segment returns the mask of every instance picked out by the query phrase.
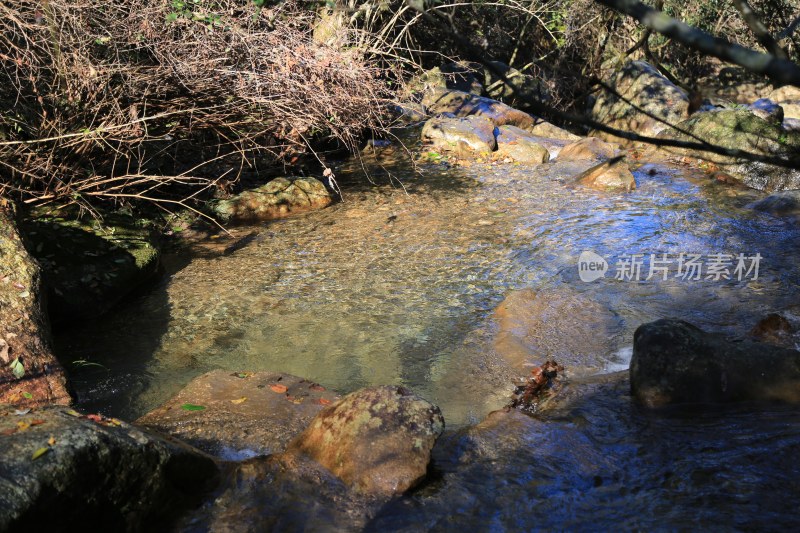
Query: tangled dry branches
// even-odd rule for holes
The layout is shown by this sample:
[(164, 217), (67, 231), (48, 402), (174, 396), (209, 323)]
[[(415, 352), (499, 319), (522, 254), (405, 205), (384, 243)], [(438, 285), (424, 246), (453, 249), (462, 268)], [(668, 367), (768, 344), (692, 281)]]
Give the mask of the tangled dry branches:
[(331, 136), (350, 147), (366, 127), (380, 127), (386, 92), (378, 67), (365, 58), (365, 47), (346, 46), (348, 42), (365, 42), (363, 35), (342, 35), (335, 47), (315, 43), (311, 35), (314, 13), (288, 3), (263, 11), (248, 0), (139, 0), (109, 3), (98, 0), (13, 0), (0, 4), (0, 100), (0, 195), (10, 195), (28, 202), (58, 200), (83, 201), (90, 197), (181, 200), (236, 176), (235, 166), (243, 167), (262, 157), (274, 160), (303, 149), (312, 137)]

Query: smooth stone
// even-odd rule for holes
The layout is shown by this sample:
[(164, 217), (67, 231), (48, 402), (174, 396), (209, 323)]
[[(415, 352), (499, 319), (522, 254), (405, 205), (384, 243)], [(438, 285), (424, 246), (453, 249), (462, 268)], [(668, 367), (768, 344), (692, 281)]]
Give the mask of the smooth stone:
[(572, 184), (606, 192), (630, 192), (636, 188), (635, 178), (629, 169), (624, 157), (616, 157), (616, 158), (600, 163), (581, 173), (573, 178)]

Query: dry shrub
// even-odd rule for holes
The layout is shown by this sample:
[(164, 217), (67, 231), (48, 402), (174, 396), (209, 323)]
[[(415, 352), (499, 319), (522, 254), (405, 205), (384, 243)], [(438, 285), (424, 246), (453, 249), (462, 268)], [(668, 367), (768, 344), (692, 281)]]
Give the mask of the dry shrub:
[(265, 158), (274, 161), (306, 148), (311, 139), (329, 136), (350, 147), (367, 127), (380, 127), (387, 92), (378, 67), (365, 58), (364, 47), (340, 46), (366, 39), (353, 31), (340, 37), (337, 48), (316, 44), (310, 35), (314, 14), (291, 2), (263, 11), (247, 0), (136, 0), (125, 2), (106, 2), (98, 0), (13, 0), (0, 4), (0, 100), (0, 193), (29, 201), (141, 198), (174, 202), (236, 176), (235, 170)]

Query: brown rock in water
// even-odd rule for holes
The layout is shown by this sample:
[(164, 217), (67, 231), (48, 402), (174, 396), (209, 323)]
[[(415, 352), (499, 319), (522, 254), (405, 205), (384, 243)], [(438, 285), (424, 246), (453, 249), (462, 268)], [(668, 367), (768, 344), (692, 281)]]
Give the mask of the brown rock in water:
[(63, 369), (52, 353), (49, 324), (43, 307), (40, 268), (27, 252), (17, 229), (16, 211), (12, 203), (0, 198), (0, 403), (31, 407), (46, 404), (69, 404), (71, 399), (66, 389), (66, 382)]
[(276, 178), (265, 185), (253, 190), (243, 192), (231, 199), (220, 201), (214, 208), (215, 213), (219, 219), (225, 222), (243, 223), (278, 219), (311, 210), (324, 208), (331, 204), (333, 200), (329, 192), (321, 182), (314, 178)]
[(599, 164), (587, 170), (576, 176), (573, 180), (573, 184), (583, 186), (601, 191), (610, 192), (630, 192), (636, 188), (635, 178), (630, 171), (624, 157), (617, 157), (608, 161)]
[(466, 156), (471, 153), (482, 153), (487, 154), (496, 148), (496, 142), (494, 134), (494, 126), (490, 119), (480, 116), (469, 116), (467, 117), (439, 117), (428, 120), (423, 127), (421, 134), (422, 140), (433, 148), (444, 151), (451, 151)]
[[(136, 423), (179, 438), (209, 453), (229, 459), (271, 454), (284, 451), (288, 443), (305, 429), (314, 417), (326, 406), (338, 400), (338, 396), (320, 385), (289, 374), (266, 372), (234, 372), (214, 370), (196, 378), (169, 401), (138, 419)], [(185, 409), (186, 404), (198, 406), (197, 410)]]
[(650, 408), (681, 403), (722, 403), (742, 401), (779, 401), (800, 404), (800, 352), (763, 343), (747, 341), (732, 342), (719, 335), (705, 332), (685, 321), (674, 319), (662, 319), (639, 327), (634, 334), (634, 349), (630, 367), (631, 392), (637, 400)]
[(498, 128), (497, 138), (497, 150), (496, 155), (500, 157), (508, 157), (520, 163), (539, 164), (548, 162), (550, 158), (550, 153), (548, 149), (538, 142), (539, 138), (534, 136), (528, 132), (514, 126), (502, 126)]
[(796, 348), (796, 341), (794, 337), (798, 332), (797, 327), (784, 316), (778, 313), (770, 313), (758, 322), (754, 328), (750, 331), (750, 336), (759, 341), (788, 348)]
[(425, 477), (433, 445), (444, 429), (444, 420), (439, 408), (402, 387), (394, 386), (383, 386), (363, 389), (347, 395), (339, 402), (326, 408), (315, 418), (307, 429), (291, 443), (283, 459), (290, 463), (307, 457), (324, 467), (347, 484), (361, 493), (383, 496), (400, 494), (416, 485)]
[(494, 349), (516, 371), (527, 373), (534, 362), (551, 359), (562, 363), (571, 377), (595, 373), (604, 367), (608, 357), (615, 349), (611, 339), (621, 330), (621, 324), (608, 309), (591, 299), (591, 295), (579, 293), (565, 285), (557, 288), (536, 290), (526, 289), (511, 292), (496, 309), (494, 315), (498, 330), (495, 337)]
[(603, 160), (611, 159), (620, 153), (620, 149), (619, 145), (604, 141), (595, 137), (586, 137), (570, 144), (564, 147), (559, 153), (558, 159), (561, 161)]

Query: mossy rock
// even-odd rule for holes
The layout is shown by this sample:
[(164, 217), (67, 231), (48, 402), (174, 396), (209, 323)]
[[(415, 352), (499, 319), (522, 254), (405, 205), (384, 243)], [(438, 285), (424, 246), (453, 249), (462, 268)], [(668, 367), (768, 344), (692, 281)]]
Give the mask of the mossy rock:
[[(658, 135), (664, 138), (695, 142), (699, 139), (730, 150), (740, 150), (761, 155), (781, 157), (797, 157), (800, 153), (800, 132), (788, 131), (779, 125), (757, 116), (747, 109), (727, 109), (718, 111), (699, 113), (677, 125), (678, 129), (687, 133), (681, 133), (669, 129)], [(754, 163), (732, 156), (700, 152), (677, 148), (667, 148), (670, 152), (704, 159), (719, 165), (729, 174), (749, 187), (761, 190), (770, 191), (792, 189), (800, 189), (800, 171), (763, 163)]]
[(55, 320), (91, 317), (103, 314), (136, 288), (154, 277), (158, 271), (160, 254), (155, 232), (150, 221), (137, 219), (131, 215), (117, 212), (104, 214), (102, 220), (89, 217), (75, 218), (72, 213), (35, 211), (27, 216), (22, 225), (30, 252), (41, 265), (49, 302), (48, 306), (51, 316)]
[(284, 218), (302, 212), (326, 207), (332, 203), (333, 198), (322, 182), (314, 178), (306, 177), (297, 178), (291, 177), (279, 177), (258, 188), (243, 192), (229, 199), (218, 202), (213, 208), (215, 215), (223, 222), (243, 223), (263, 221)]

